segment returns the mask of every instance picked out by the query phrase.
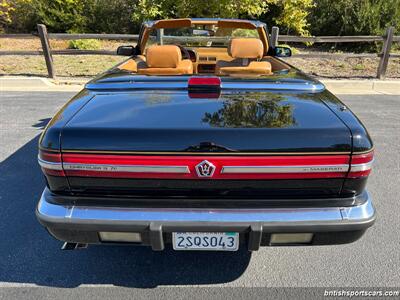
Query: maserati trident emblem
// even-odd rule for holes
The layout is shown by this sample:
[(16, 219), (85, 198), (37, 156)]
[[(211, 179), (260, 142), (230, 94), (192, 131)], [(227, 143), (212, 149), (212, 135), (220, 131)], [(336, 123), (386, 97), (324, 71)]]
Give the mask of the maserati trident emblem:
[(209, 177), (213, 176), (214, 172), (216, 168), (213, 164), (206, 160), (205, 160), (201, 162), (195, 167), (197, 175), (200, 177)]

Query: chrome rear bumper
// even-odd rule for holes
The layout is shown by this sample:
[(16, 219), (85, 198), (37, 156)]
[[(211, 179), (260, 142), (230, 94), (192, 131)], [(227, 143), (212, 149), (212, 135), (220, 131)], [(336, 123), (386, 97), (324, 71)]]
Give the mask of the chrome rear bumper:
[[(292, 208), (242, 209), (207, 209), (187, 208), (183, 209), (173, 208), (152, 208), (102, 207), (63, 205), (50, 203), (51, 194), (46, 188), (37, 207), (36, 214), (39, 222), (58, 238), (54, 232), (69, 230), (74, 232), (123, 231), (148, 232), (153, 250), (162, 250), (164, 246), (163, 233), (178, 231), (234, 231), (248, 233), (249, 245), (249, 250), (257, 250), (261, 242), (261, 238), (264, 233), (303, 232), (325, 232), (362, 231), (371, 226), (375, 219), (375, 211), (368, 193), (364, 192), (365, 201), (361, 205), (349, 207)], [(70, 242), (83, 242), (70, 240)]]

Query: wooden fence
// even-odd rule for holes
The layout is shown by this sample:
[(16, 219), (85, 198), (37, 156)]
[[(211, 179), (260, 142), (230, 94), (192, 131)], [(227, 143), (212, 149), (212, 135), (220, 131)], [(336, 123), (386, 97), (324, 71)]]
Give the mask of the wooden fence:
[(377, 71), (377, 78), (381, 79), (385, 79), (389, 58), (400, 57), (400, 54), (392, 54), (390, 53), (393, 42), (400, 42), (400, 36), (394, 36), (394, 27), (388, 27), (384, 36), (327, 36), (309, 37), (289, 36), (279, 35), (279, 27), (272, 27), (271, 36), (271, 40), (272, 46), (278, 45), (278, 42), (289, 42), (312, 43), (336, 43), (379, 42), (383, 42), (382, 52), (377, 54), (371, 53), (363, 53), (359, 54), (347, 53), (342, 54), (332, 53), (321, 54), (321, 53), (296, 54), (295, 57), (308, 57), (331, 58), (368, 57), (374, 58), (375, 57), (380, 57), (380, 59)]
[[(371, 53), (362, 53), (358, 54), (352, 53), (318, 53), (296, 54), (292, 55), (296, 57), (325, 58), (333, 59), (342, 58), (362, 58), (367, 57), (374, 58), (379, 57), (380, 59), (377, 71), (377, 78), (384, 79), (386, 74), (389, 58), (400, 57), (400, 54), (390, 54), (391, 47), (394, 42), (400, 42), (400, 36), (394, 36), (394, 27), (387, 28), (385, 35), (381, 36), (323, 36), (305, 37), (285, 35), (279, 35), (279, 27), (272, 27), (270, 38), (272, 46), (276, 45), (280, 42), (313, 43), (348, 43), (383, 42), (382, 52), (377, 54)], [(51, 50), (49, 39), (66, 40), (90, 39), (109, 40), (122, 40), (137, 41), (139, 35), (123, 34), (77, 34), (55, 33), (48, 33), (45, 25), (37, 24), (38, 34), (1, 34), (0, 38), (9, 38), (30, 39), (33, 37), (39, 37), (42, 45), (42, 50), (38, 51), (0, 51), (0, 55), (43, 55), (45, 59), (49, 78), (55, 78), (56, 74), (53, 62), (53, 55), (117, 55), (116, 51), (100, 50), (80, 50), (76, 49), (56, 50)], [(181, 40), (184, 37), (163, 36), (164, 41), (168, 40), (173, 41), (177, 39)], [(209, 41), (209, 37), (203, 37)], [(222, 38), (214, 37), (217, 40)], [(190, 36), (185, 38), (190, 40)]]

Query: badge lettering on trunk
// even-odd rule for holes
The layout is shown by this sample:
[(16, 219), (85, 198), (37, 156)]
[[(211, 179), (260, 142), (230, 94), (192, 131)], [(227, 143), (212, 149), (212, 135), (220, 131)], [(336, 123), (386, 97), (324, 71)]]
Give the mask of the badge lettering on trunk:
[(209, 177), (213, 176), (214, 172), (216, 168), (213, 164), (206, 160), (205, 160), (201, 162), (195, 167), (197, 175), (200, 177)]

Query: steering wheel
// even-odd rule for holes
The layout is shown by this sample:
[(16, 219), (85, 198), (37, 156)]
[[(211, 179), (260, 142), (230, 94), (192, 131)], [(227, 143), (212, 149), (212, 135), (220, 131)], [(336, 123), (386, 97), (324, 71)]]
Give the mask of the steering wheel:
[(185, 59), (190, 59), (190, 55), (188, 50), (184, 47), (178, 44), (175, 45), (181, 50), (182, 54), (182, 58)]

